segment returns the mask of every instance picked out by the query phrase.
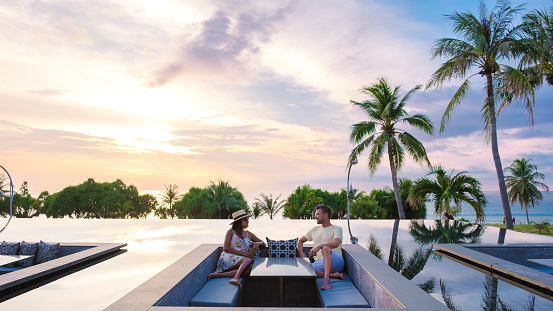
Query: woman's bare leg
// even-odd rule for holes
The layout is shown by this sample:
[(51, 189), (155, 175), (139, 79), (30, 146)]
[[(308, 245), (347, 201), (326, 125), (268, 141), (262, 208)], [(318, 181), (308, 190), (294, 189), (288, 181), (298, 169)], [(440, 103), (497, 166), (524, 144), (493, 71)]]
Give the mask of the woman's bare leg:
[(208, 275), (208, 281), (213, 278), (228, 277), (234, 277), (237, 271), (237, 269), (233, 270), (224, 272), (214, 272)]
[(243, 273), (247, 270), (253, 261), (251, 258), (243, 258), (239, 261), (241, 261), (241, 263), (235, 275), (229, 282), (229, 283), (234, 284), (240, 287), (242, 287), (242, 285), (239, 281), (239, 279)]

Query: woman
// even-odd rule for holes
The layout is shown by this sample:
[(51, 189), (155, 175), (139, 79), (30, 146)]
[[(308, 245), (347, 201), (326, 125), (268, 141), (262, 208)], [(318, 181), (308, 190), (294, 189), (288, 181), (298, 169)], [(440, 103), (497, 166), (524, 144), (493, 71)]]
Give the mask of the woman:
[(250, 215), (243, 210), (232, 213), (233, 220), (231, 229), (228, 230), (226, 234), (222, 252), (218, 261), (216, 271), (210, 274), (208, 279), (222, 277), (232, 277), (229, 283), (234, 284), (240, 287), (243, 285), (238, 281), (242, 275), (248, 276), (251, 271), (251, 265), (256, 254), (260, 246), (265, 246), (265, 243), (252, 233), (246, 230), (249, 224)]

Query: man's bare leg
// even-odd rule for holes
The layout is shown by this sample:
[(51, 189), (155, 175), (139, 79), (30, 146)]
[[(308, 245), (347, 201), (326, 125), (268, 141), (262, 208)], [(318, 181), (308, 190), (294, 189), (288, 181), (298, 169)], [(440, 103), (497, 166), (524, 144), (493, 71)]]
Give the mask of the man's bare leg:
[[(330, 274), (330, 278), (345, 280), (345, 278), (343, 274), (339, 272), (335, 272)], [(324, 272), (315, 271), (316, 274), (318, 278), (320, 278), (324, 277)]]
[(322, 250), (323, 260), (324, 273), (323, 280), (323, 284), (321, 287), (322, 290), (329, 290), (331, 289), (330, 282), (330, 278), (332, 263), (332, 251), (329, 247), (325, 246), (324, 246)]

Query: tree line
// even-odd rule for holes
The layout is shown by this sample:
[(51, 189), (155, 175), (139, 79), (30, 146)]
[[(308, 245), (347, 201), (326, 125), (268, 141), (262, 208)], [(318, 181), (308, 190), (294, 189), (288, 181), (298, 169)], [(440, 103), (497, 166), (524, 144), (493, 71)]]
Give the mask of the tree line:
[[(250, 206), (241, 192), (227, 181), (220, 180), (213, 182), (202, 188), (193, 186), (184, 194), (180, 193), (177, 185), (167, 184), (159, 199), (150, 194), (140, 194), (135, 186), (125, 184), (120, 178), (113, 182), (97, 182), (90, 178), (79, 185), (69, 186), (58, 192), (51, 194), (44, 190), (36, 199), (30, 195), (27, 181), (23, 182), (18, 192), (14, 192), (13, 207), (13, 216), (20, 218), (30, 218), (42, 215), (54, 218), (106, 218), (129, 219), (144, 218), (152, 214), (162, 219), (174, 218), (181, 219), (230, 219), (233, 212), (243, 209), (249, 212), (255, 219), (267, 214), (271, 220), (281, 212), (282, 217), (292, 219), (312, 219), (316, 205), (323, 203), (331, 207), (334, 219), (347, 219), (347, 193), (345, 189), (334, 192), (316, 188), (308, 184), (299, 186), (289, 194), (287, 198), (280, 200), (281, 194), (275, 197), (261, 193)], [(487, 202), (479, 181), (465, 172), (449, 173), (441, 166), (435, 166), (424, 176), (415, 180), (400, 178), (398, 182), (398, 188), (406, 219), (425, 219), (427, 212), (426, 202), (431, 202), (435, 216), (453, 219), (461, 212), (462, 204), (466, 204), (475, 211), (477, 223), (485, 220), (485, 207)], [(544, 178), (531, 159), (516, 159), (506, 170), (510, 197), (513, 203), (518, 202), (526, 212), (528, 221), (528, 208), (538, 203), (543, 197), (537, 187), (549, 188), (537, 180)], [(393, 189), (386, 187), (382, 189), (374, 189), (368, 194), (353, 188), (350, 204), (350, 219), (399, 219), (397, 200)], [(0, 216), (9, 216), (9, 199), (0, 200)], [(0, 189), (6, 189), (5, 178), (0, 174)]]
[[(46, 191), (41, 192), (37, 198), (33, 198), (29, 193), (26, 180), (21, 186), (19, 192), (15, 192), (12, 204), (12, 213), (15, 218), (29, 218), (36, 217), (42, 214), (50, 218), (114, 218), (118, 219), (135, 218), (145, 218), (157, 207), (157, 200), (153, 195), (147, 194), (140, 195), (137, 188), (132, 185), (128, 186), (119, 179), (113, 182), (105, 182), (99, 183), (90, 178), (80, 185), (69, 186), (58, 192), (50, 194)], [(0, 214), (4, 217), (9, 216), (10, 210), (9, 199), (0, 200)], [(0, 183), (1, 189), (5, 184)]]

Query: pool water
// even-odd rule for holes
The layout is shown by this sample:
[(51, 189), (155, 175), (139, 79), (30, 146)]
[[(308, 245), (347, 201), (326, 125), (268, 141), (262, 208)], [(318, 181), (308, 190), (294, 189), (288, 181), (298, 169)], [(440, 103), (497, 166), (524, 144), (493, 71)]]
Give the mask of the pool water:
[(544, 266), (539, 266), (535, 267), (531, 267), (531, 268), (545, 273), (552, 274), (553, 274), (553, 268)]
[[(117, 242), (128, 243), (127, 252), (120, 255), (47, 284), (1, 303), (0, 310), (29, 310), (39, 308), (43, 310), (102, 310), (144, 282), (199, 245), (205, 243), (215, 243), (222, 244), (225, 233), (229, 228), (229, 220), (97, 220), (73, 219), (42, 219), (13, 219), (0, 238), (7, 241), (83, 242)], [(497, 243), (501, 235), (499, 228), (455, 222), (427, 220), (414, 221), (376, 220), (351, 220), (351, 233), (359, 239), (359, 244), (373, 252), (404, 276), (423, 288), (439, 301), (456, 310), (477, 310), (502, 304), (516, 310), (530, 310), (529, 306), (534, 304), (534, 310), (553, 310), (553, 301), (533, 294), (514, 285), (487, 276), (471, 268), (432, 253), (432, 243)], [(315, 220), (251, 219), (249, 230), (261, 238), (288, 239), (302, 236), (312, 227), (316, 225)], [(507, 231), (505, 235), (505, 243), (553, 243), (553, 237)], [(332, 222), (343, 228), (345, 244), (350, 241), (346, 220), (336, 220)]]

